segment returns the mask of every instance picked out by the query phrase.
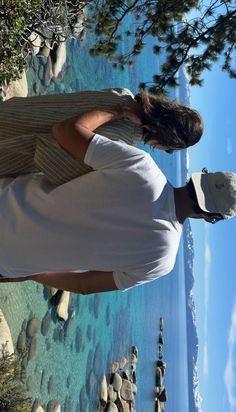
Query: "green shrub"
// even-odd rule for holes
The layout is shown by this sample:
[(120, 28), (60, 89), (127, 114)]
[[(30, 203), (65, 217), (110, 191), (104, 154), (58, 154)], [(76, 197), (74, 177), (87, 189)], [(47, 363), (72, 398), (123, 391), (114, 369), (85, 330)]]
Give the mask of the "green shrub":
[(28, 52), (24, 47), (27, 42), (27, 39), (30, 34), (30, 28), (34, 22), (36, 14), (40, 11), (42, 0), (20, 0), (16, 1), (10, 0), (6, 0), (0, 3), (0, 85), (7, 84), (12, 80), (19, 78), (26, 64), (25, 58)]
[(7, 351), (6, 346), (2, 350), (2, 356), (0, 359), (0, 412), (30, 412), (31, 410), (32, 400), (28, 396), (24, 385), (22, 381), (22, 375), (21, 370), (20, 359), (17, 355), (13, 354), (10, 355)]

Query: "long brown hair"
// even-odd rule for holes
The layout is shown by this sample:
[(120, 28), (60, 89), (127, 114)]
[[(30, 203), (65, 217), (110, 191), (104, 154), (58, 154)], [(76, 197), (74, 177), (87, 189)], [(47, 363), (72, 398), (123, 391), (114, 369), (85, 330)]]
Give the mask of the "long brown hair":
[(141, 93), (135, 96), (136, 101), (141, 104), (142, 109), (142, 124), (151, 126), (156, 130), (146, 134), (144, 141), (147, 143), (152, 140), (154, 140), (159, 144), (166, 146), (170, 149), (179, 149), (186, 148), (195, 144), (199, 141), (202, 135), (204, 127), (202, 118), (198, 112), (194, 110), (179, 104), (175, 101), (170, 102), (163, 97), (161, 97), (148, 93), (142, 91)]

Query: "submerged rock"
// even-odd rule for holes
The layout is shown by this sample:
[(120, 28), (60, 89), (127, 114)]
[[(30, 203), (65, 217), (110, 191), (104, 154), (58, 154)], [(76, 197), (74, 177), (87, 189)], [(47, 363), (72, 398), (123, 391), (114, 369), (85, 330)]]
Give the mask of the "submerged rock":
[(28, 361), (32, 359), (35, 356), (37, 348), (37, 340), (36, 336), (33, 336), (30, 342), (28, 356)]
[(59, 337), (61, 328), (58, 326), (58, 327), (54, 329), (53, 334), (53, 339), (56, 343), (59, 339)]
[(87, 328), (87, 330), (86, 334), (89, 341), (91, 341), (92, 337), (93, 330), (92, 332), (92, 326), (89, 324)]
[(64, 328), (65, 332), (65, 336), (68, 337), (70, 334), (72, 326), (73, 320), (75, 316), (75, 311), (71, 310), (69, 312), (69, 316), (66, 322), (65, 323)]
[(110, 323), (111, 319), (111, 311), (109, 303), (106, 308), (106, 316), (105, 314), (106, 323), (107, 327)]
[(48, 311), (45, 315), (42, 321), (41, 328), (41, 332), (43, 336), (46, 336), (49, 330), (51, 321), (51, 313)]
[(76, 350), (77, 352), (81, 352), (82, 348), (82, 333), (80, 327), (78, 326), (76, 331), (75, 342)]
[(42, 391), (43, 387), (46, 382), (46, 372), (44, 369), (41, 374), (40, 385), (40, 391)]
[(27, 325), (27, 332), (26, 330), (27, 337), (31, 337), (30, 338), (37, 334), (40, 328), (40, 320), (39, 320), (35, 318), (34, 318), (30, 320)]
[(66, 387), (69, 388), (71, 383), (71, 377), (72, 376), (68, 375), (66, 381)]
[(27, 344), (26, 335), (25, 331), (21, 331), (18, 337), (17, 342), (17, 351), (20, 353), (25, 352), (27, 348)]
[(83, 412), (87, 410), (88, 400), (86, 392), (86, 390), (85, 386), (83, 386), (80, 392), (80, 398), (79, 409), (77, 408), (80, 412)]
[(47, 407), (46, 412), (60, 412), (61, 410), (60, 403), (56, 400), (50, 400), (47, 405)]
[(52, 66), (52, 62), (50, 57), (49, 55), (47, 62), (46, 68), (44, 76), (44, 82), (46, 86), (50, 86), (49, 85), (53, 76)]
[(87, 394), (89, 398), (93, 397), (97, 391), (97, 380), (95, 376), (93, 371), (91, 371), (88, 376), (87, 378), (86, 387)]
[(90, 348), (90, 350), (88, 354), (86, 368), (86, 375), (87, 377), (92, 369), (93, 359), (93, 352)]
[(53, 377), (52, 374), (49, 378), (48, 383), (48, 392), (50, 395), (53, 391), (53, 387), (54, 383), (53, 381)]
[(32, 376), (31, 375), (27, 377), (26, 382), (26, 387), (28, 392), (30, 392), (32, 388), (32, 384), (33, 380), (32, 381)]
[(67, 396), (64, 404), (64, 412), (71, 412), (73, 409), (72, 402), (70, 398), (70, 397)]
[(96, 376), (100, 375), (103, 362), (103, 352), (100, 344), (97, 344), (95, 351), (93, 363), (93, 369)]
[(97, 320), (99, 315), (99, 310), (101, 299), (100, 295), (99, 294), (95, 294), (94, 299), (94, 315)]

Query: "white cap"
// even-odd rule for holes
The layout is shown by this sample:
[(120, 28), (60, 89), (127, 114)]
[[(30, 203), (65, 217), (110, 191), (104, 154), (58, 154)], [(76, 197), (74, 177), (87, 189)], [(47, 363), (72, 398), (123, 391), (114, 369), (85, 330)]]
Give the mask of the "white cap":
[(204, 211), (211, 213), (218, 213), (222, 215), (224, 219), (228, 219), (236, 215), (236, 174), (229, 172), (217, 172), (213, 173), (193, 173), (191, 177), (194, 186), (199, 207)]

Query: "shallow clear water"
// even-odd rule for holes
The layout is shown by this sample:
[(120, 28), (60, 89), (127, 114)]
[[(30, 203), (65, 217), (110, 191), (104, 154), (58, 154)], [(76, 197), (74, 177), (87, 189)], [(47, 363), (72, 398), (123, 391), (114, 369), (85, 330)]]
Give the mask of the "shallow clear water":
[[(108, 372), (110, 363), (124, 356), (128, 357), (131, 344), (139, 347), (139, 358), (137, 376), (138, 392), (136, 398), (136, 407), (139, 412), (154, 410), (154, 362), (157, 358), (157, 343), (160, 315), (164, 318), (165, 325), (164, 330), (164, 358), (168, 364), (165, 382), (169, 396), (165, 410), (174, 412), (186, 410), (188, 400), (179, 389), (187, 384), (185, 302), (183, 266), (183, 252), (182, 247), (173, 273), (151, 284), (124, 293), (119, 292), (87, 296), (71, 295), (70, 310), (70, 319), (67, 323), (56, 321), (55, 310), (48, 303), (47, 290), (33, 282), (0, 286), (0, 304), (10, 327), (15, 344), (21, 330), (30, 319), (35, 318), (44, 324), (36, 335), (36, 347), (26, 367), (28, 390), (33, 399), (38, 399), (44, 407), (52, 399), (59, 400), (65, 411), (88, 412), (95, 410), (98, 397), (98, 386), (103, 371)], [(89, 38), (81, 45), (73, 43), (68, 46), (68, 60), (63, 81), (59, 84), (51, 83), (46, 86), (46, 67), (41, 59), (33, 59), (28, 75), (30, 94), (69, 92), (87, 89), (96, 89), (110, 87), (129, 87), (134, 93), (138, 91), (138, 83), (151, 76), (149, 71), (161, 63), (149, 55), (144, 55), (135, 67), (124, 72), (114, 71), (104, 58), (92, 59), (88, 53)], [(150, 152), (173, 184), (181, 182), (180, 164), (182, 158), (178, 155), (159, 154)], [(149, 65), (145, 64), (149, 58)]]

